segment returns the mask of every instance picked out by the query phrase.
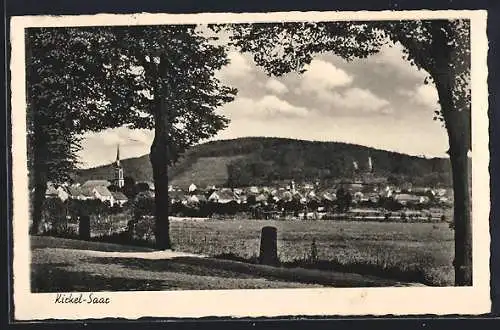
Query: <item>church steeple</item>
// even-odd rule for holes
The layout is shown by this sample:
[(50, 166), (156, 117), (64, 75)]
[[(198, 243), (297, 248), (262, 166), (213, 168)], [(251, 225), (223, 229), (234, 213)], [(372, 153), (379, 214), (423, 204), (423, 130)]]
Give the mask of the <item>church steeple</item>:
[(118, 168), (120, 165), (120, 150), (119, 145), (118, 143), (117, 148), (116, 161), (115, 163)]
[(115, 184), (120, 188), (122, 188), (124, 185), (124, 180), (123, 169), (120, 163), (120, 152), (119, 145), (117, 145), (117, 150), (115, 166)]

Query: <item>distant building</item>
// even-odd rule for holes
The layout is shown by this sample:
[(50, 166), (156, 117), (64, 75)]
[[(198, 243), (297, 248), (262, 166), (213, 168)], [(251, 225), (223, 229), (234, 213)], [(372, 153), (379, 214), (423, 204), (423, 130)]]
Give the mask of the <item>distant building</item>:
[(92, 189), (99, 186), (106, 187), (106, 188), (110, 186), (111, 184), (112, 183), (107, 180), (89, 180), (82, 184), (81, 188), (82, 187)]
[(58, 198), (63, 201), (66, 201), (69, 197), (69, 195), (64, 186), (60, 186), (55, 190), (57, 190)]
[(188, 189), (189, 193), (193, 193), (197, 190), (197, 186), (193, 183), (192, 182)]
[(418, 196), (411, 194), (401, 193), (399, 194), (395, 194), (393, 198), (396, 201), (402, 205), (405, 205), (409, 203), (423, 203), (427, 200), (429, 199), (424, 196)]
[(303, 185), (303, 189), (308, 189), (306, 190), (312, 189), (314, 188), (314, 184), (310, 183), (304, 183)]
[(207, 199), (204, 195), (200, 194), (196, 195), (197, 194), (190, 195), (192, 196), (187, 197), (187, 204), (195, 205), (198, 204), (203, 203), (207, 201)]
[(247, 194), (255, 195), (259, 193), (259, 188), (255, 186), (252, 186), (247, 189)]
[(232, 201), (236, 201), (238, 200), (234, 194), (234, 193), (227, 191), (215, 191), (208, 197), (208, 201), (212, 202), (221, 203), (223, 204), (228, 203)]
[(74, 186), (69, 186), (67, 189), (69, 196), (70, 199), (79, 200), (83, 200), (96, 199), (96, 198), (91, 189), (89, 188), (73, 185)]
[(69, 197), (69, 195), (66, 187), (61, 185), (57, 186), (55, 184), (48, 182), (47, 187), (45, 195), (46, 198), (57, 198), (61, 200), (62, 201), (66, 201)]
[(117, 149), (116, 160), (114, 166), (114, 170), (115, 174), (114, 179), (114, 183), (118, 188), (122, 188), (124, 185), (124, 176), (123, 167), (121, 166), (120, 159), (120, 151), (119, 146), (118, 144)]
[(171, 203), (173, 203), (186, 202), (187, 198), (187, 197), (184, 192), (178, 190), (168, 191), (168, 196)]
[(113, 206), (115, 202), (113, 195), (110, 190), (106, 187), (102, 186), (96, 186), (92, 190), (96, 198), (103, 202), (109, 202), (111, 206)]
[(128, 200), (127, 196), (126, 196), (121, 192), (111, 192), (111, 194), (113, 198), (114, 203), (115, 203), (120, 207), (124, 205)]
[(48, 198), (58, 198), (59, 194), (56, 187), (51, 183), (49, 183), (48, 182), (47, 187), (45, 194), (45, 197)]

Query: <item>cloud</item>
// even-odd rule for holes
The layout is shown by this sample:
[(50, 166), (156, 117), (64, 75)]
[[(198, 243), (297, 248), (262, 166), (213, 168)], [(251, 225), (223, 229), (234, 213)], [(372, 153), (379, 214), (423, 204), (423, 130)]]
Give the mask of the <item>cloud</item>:
[(246, 56), (235, 51), (233, 51), (228, 53), (228, 57), (230, 61), (230, 63), (221, 69), (217, 74), (223, 79), (239, 79), (243, 78), (248, 79), (254, 69), (254, 67), (251, 62)]
[(413, 103), (426, 108), (435, 108), (439, 106), (438, 99), (438, 95), (437, 90), (433, 84), (422, 84), (418, 86), (413, 90), (399, 90), (398, 93), (399, 94), (406, 97)]
[(275, 93), (276, 94), (283, 94), (289, 91), (286, 85), (279, 81), (274, 78), (270, 78), (272, 79), (267, 80), (265, 84), (264, 85), (265, 88), (270, 91)]
[(296, 106), (274, 95), (266, 95), (258, 100), (255, 100), (245, 97), (241, 97), (224, 107), (223, 112), (230, 117), (239, 116), (258, 118), (283, 117), (301, 117), (305, 116), (309, 113), (308, 108)]
[(318, 91), (331, 90), (337, 87), (346, 86), (351, 84), (354, 78), (343, 70), (326, 61), (320, 60), (313, 60), (310, 64), (306, 66), (306, 71), (303, 75), (300, 83), (299, 90), (300, 91), (311, 93), (317, 93)]
[(412, 66), (408, 60), (404, 56), (404, 47), (399, 43), (386, 45), (382, 48), (379, 53), (368, 59), (378, 66), (374, 67), (380, 72), (385, 71), (390, 74), (395, 74), (403, 78), (414, 80), (423, 80), (427, 74), (424, 70), (419, 70), (416, 66)]
[(140, 156), (148, 153), (154, 136), (152, 131), (141, 129), (129, 129), (126, 127), (111, 129), (107, 129), (97, 133), (89, 133), (85, 135), (82, 144), (83, 150), (78, 154), (84, 168), (97, 166), (110, 163), (115, 160), (117, 145), (120, 145), (120, 150), (122, 158), (127, 158)]
[(345, 112), (346, 114), (363, 113), (372, 113), (389, 114), (393, 112), (391, 104), (388, 100), (379, 97), (369, 90), (355, 87), (353, 88), (349, 88), (341, 92), (332, 92), (319, 94), (318, 96), (327, 104), (334, 108), (336, 114)]

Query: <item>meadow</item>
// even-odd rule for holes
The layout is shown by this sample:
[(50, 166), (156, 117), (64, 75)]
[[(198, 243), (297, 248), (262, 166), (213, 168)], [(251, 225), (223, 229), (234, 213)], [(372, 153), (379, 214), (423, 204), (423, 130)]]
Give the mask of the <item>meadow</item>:
[(453, 231), (447, 223), (400, 223), (337, 221), (286, 221), (254, 220), (208, 220), (200, 221), (185, 219), (171, 219), (171, 237), (175, 250), (207, 255), (222, 258), (251, 262), (257, 262), (260, 242), (260, 234), (262, 227), (272, 225), (278, 229), (278, 256), (283, 266), (338, 270), (375, 275), (438, 286), (453, 285)]

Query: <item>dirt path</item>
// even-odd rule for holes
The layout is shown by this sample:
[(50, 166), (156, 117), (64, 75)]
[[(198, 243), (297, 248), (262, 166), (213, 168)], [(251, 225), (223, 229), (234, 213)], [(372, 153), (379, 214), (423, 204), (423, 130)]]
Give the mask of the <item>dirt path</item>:
[(118, 245), (43, 237), (32, 237), (32, 291), (37, 292), (85, 291), (174, 290), (218, 289), (294, 288), (305, 288), (331, 286), (345, 287), (362, 286), (401, 286), (406, 284), (363, 275), (300, 269), (277, 268), (212, 258), (174, 251), (155, 251), (145, 248), (123, 247)]

